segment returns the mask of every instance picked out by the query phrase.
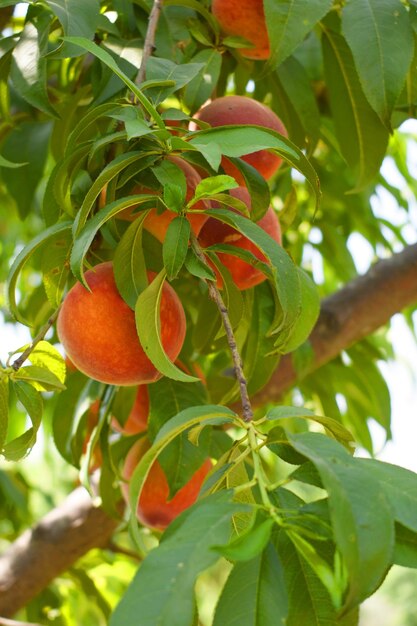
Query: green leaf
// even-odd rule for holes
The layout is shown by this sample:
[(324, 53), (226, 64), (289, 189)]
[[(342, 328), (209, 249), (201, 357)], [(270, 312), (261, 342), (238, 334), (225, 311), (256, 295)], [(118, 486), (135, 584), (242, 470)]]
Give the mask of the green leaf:
[(281, 532), (277, 541), (274, 542), (281, 560), (288, 592), (288, 613), (287, 626), (323, 626), (338, 626), (336, 612), (327, 591), (310, 566), (297, 551), (284, 532)]
[(304, 39), (308, 33), (312, 30), (316, 23), (323, 18), (333, 5), (332, 0), (287, 0), (280, 2), (273, 0), (263, 0), (266, 24), (269, 37), (271, 53), (268, 65), (276, 67), (286, 59)]
[(400, 524), (396, 523), (395, 527), (396, 531), (396, 541), (393, 560), (395, 564), (405, 567), (417, 569), (417, 533), (414, 532), (405, 527)]
[[(275, 322), (270, 332), (279, 334), (277, 338), (281, 341), (281, 350), (285, 350), (285, 343), (289, 340), (292, 331), (301, 314), (301, 299), (299, 277), (297, 269), (285, 251), (259, 226), (241, 215), (222, 209), (215, 209), (204, 211), (209, 215), (226, 223), (235, 228), (261, 249), (271, 264), (271, 276), (282, 310), (281, 320)], [(285, 274), (285, 280), (281, 279)]]
[[(65, 35), (68, 36), (75, 36), (84, 37), (91, 40), (96, 32), (100, 15), (100, 6), (98, 0), (89, 0), (87, 3), (82, 0), (46, 0), (48, 5), (57, 17), (61, 24)], [(81, 53), (78, 46), (65, 45), (63, 50), (60, 50), (60, 56), (70, 57), (75, 56), (79, 56)]]
[(200, 71), (204, 67), (202, 63), (187, 63), (183, 65), (178, 65), (169, 60), (151, 56), (148, 60), (146, 66), (146, 74), (147, 80), (170, 80), (174, 81), (174, 85), (170, 87), (160, 88), (151, 88), (146, 91), (156, 106), (162, 102), (170, 95), (177, 91), (189, 83)]
[(64, 385), (56, 375), (48, 369), (37, 365), (33, 365), (31, 366), (27, 366), (20, 368), (17, 372), (12, 374), (13, 380), (18, 380), (29, 381), (37, 390), (53, 391), (65, 389)]
[(198, 110), (210, 97), (216, 86), (219, 78), (222, 60), (222, 56), (220, 52), (214, 48), (199, 50), (199, 52), (192, 58), (193, 63), (203, 64), (197, 75), (189, 82), (184, 91), (184, 102), (191, 114)]
[(362, 471), (367, 475), (378, 481), (388, 500), (392, 508), (395, 519), (404, 526), (417, 533), (417, 474), (404, 468), (380, 461), (372, 459), (358, 459), (358, 464), (362, 467)]
[(50, 103), (46, 86), (47, 76), (46, 60), (43, 55), (47, 50), (48, 42), (45, 33), (49, 27), (50, 17), (48, 15), (40, 20), (38, 29), (33, 22), (27, 21), (21, 34), (18, 42), (13, 52), (12, 59), (11, 71), (10, 75), (17, 92), (34, 107), (42, 111), (50, 116), (56, 117), (57, 113)]
[(191, 231), (190, 222), (186, 217), (178, 216), (173, 219), (169, 224), (163, 244), (163, 260), (169, 281), (176, 278), (184, 263), (187, 255), (190, 235)]
[[(65, 382), (66, 374), (66, 368), (64, 359), (58, 350), (47, 341), (41, 340), (31, 352), (29, 359), (33, 365), (49, 370), (62, 384)], [(24, 352), (29, 346), (29, 343), (19, 349), (16, 354)]]
[(139, 614), (141, 626), (192, 626), (195, 608), (194, 589), (197, 576), (218, 560), (218, 556), (211, 546), (227, 541), (231, 531), (231, 517), (239, 511), (247, 510), (248, 506), (228, 501), (231, 494), (223, 491), (204, 498), (184, 513), (174, 522), (175, 530), (168, 532), (158, 547), (151, 551), (145, 559), (122, 600), (111, 617), (110, 626), (125, 626), (136, 622)]
[[(10, 161), (24, 163), (19, 169), (9, 167), (1, 172), (1, 177), (10, 195), (16, 203), (20, 216), (23, 220), (33, 209), (34, 196), (43, 174), (48, 148), (52, 124), (48, 122), (42, 122), (22, 121), (9, 133), (2, 146), (3, 157)], [(26, 181), (24, 186), (22, 180)]]
[(152, 168), (152, 171), (160, 184), (165, 188), (167, 186), (171, 186), (174, 188), (179, 188), (181, 191), (181, 207), (184, 204), (187, 192), (187, 184), (185, 175), (181, 168), (175, 163), (169, 160), (165, 159)]
[(0, 167), (9, 168), (13, 169), (14, 168), (19, 168), (23, 166), (27, 165), (27, 162), (23, 163), (16, 163), (11, 161), (0, 155)]
[(86, 195), (79, 211), (74, 221), (73, 230), (74, 237), (78, 235), (85, 224), (95, 202), (101, 191), (105, 186), (125, 169), (129, 166), (138, 161), (143, 161), (138, 166), (138, 172), (149, 165), (149, 155), (141, 151), (132, 151), (120, 155), (115, 158), (104, 168), (96, 179)]
[(229, 159), (236, 168), (240, 171), (244, 178), (246, 186), (250, 194), (251, 200), (251, 209), (250, 216), (253, 221), (257, 222), (264, 216), (270, 204), (271, 194), (267, 181), (263, 177), (254, 167), (242, 159), (238, 158), (229, 157)]
[(306, 433), (294, 435), (287, 432), (288, 439), (295, 449), (314, 463), (320, 475), (324, 488), (328, 491), (330, 513), (335, 541), (349, 573), (349, 591), (345, 601), (347, 607), (352, 607), (373, 593), (380, 584), (392, 560), (394, 541), (394, 526), (391, 508), (386, 496), (386, 490), (371, 476), (363, 470), (360, 463), (355, 459), (338, 443), (319, 433)]
[(340, 33), (340, 25), (333, 15), (331, 20), (327, 20), (323, 26), (323, 50), (325, 75), (336, 133), (342, 155), (354, 172), (357, 179), (354, 191), (358, 191), (368, 184), (377, 174), (385, 154), (389, 136), (388, 132), (366, 99), (360, 84), (351, 53), (346, 42)]
[(17, 255), (10, 269), (8, 280), (7, 290), (9, 307), (12, 314), (19, 321), (24, 324), (28, 324), (20, 314), (17, 307), (15, 290), (18, 277), (20, 272), (25, 264), (36, 250), (41, 246), (50, 241), (57, 235), (69, 230), (71, 227), (72, 223), (68, 221), (56, 224), (48, 228), (32, 239), (30, 243)]
[(307, 340), (317, 321), (320, 311), (320, 300), (318, 291), (314, 283), (308, 274), (297, 265), (297, 270), (300, 281), (301, 293), (301, 313), (292, 331), (291, 336), (285, 345), (285, 353), (292, 352)]
[[(88, 286), (85, 280), (83, 266), (85, 257), (99, 229), (110, 219), (125, 209), (135, 205), (139, 205), (153, 199), (152, 195), (135, 194), (114, 201), (104, 207), (89, 220), (78, 234), (75, 240), (71, 254), (70, 261), (71, 269), (75, 277), (88, 289)], [(143, 217), (141, 215), (141, 221), (145, 219), (147, 212), (144, 212)]]
[(412, 29), (407, 10), (400, 0), (357, 0), (347, 2), (342, 12), (342, 24), (343, 32), (352, 52), (362, 88), (369, 102), (387, 128), (391, 128), (391, 115), (394, 107), (402, 91), (414, 51), (414, 45)]
[[(155, 439), (159, 431), (173, 416), (190, 407), (200, 406), (207, 402), (207, 394), (205, 388), (200, 382), (192, 384), (179, 382), (165, 377), (148, 387), (150, 402), (150, 412), (148, 422), (148, 435), (151, 441)], [(170, 489), (170, 495), (174, 495), (180, 488), (186, 484), (209, 456), (208, 444), (210, 443), (211, 433), (196, 445), (189, 440), (190, 430), (185, 430), (172, 441), (167, 446), (160, 454), (158, 460), (165, 472)]]
[(186, 374), (179, 369), (169, 358), (166, 354), (163, 348), (160, 335), (160, 319), (159, 314), (162, 291), (166, 276), (164, 269), (154, 279), (151, 283), (139, 296), (136, 303), (135, 310), (136, 326), (140, 342), (146, 354), (156, 368), (164, 375), (179, 381), (190, 382), (196, 382), (198, 378)]
[(338, 440), (345, 445), (353, 443), (353, 436), (342, 424), (333, 418), (317, 415), (311, 410), (301, 407), (283, 406), (281, 405), (268, 410), (266, 414), (266, 431), (274, 427), (273, 422), (281, 420), (294, 419), (298, 419), (300, 418), (313, 421), (323, 426)]
[[(213, 626), (283, 626), (287, 623), (288, 601), (283, 572), (283, 567), (275, 547), (270, 543), (260, 555), (249, 561), (236, 564), (229, 576), (224, 587), (216, 608)], [(307, 625), (302, 621), (303, 626)]]
[(136, 97), (142, 106), (155, 121), (159, 128), (164, 129), (165, 126), (161, 117), (157, 111), (132, 80), (131, 81), (119, 67), (116, 62), (110, 54), (98, 46), (93, 42), (91, 42), (83, 37), (65, 37), (64, 40), (74, 44), (86, 50), (95, 56), (112, 70), (112, 72), (122, 80)]
[(230, 542), (225, 545), (217, 545), (212, 547), (228, 560), (235, 561), (249, 561), (253, 559), (263, 551), (268, 543), (270, 538), (272, 529), (275, 523), (273, 519), (269, 518), (251, 526), (247, 531), (233, 538)]
[(250, 311), (250, 331), (244, 347), (243, 357), (244, 371), (248, 384), (248, 392), (251, 395), (266, 385), (277, 365), (279, 356), (276, 354), (271, 354), (273, 347), (274, 337), (269, 335), (269, 331), (275, 319), (275, 303), (272, 291), (270, 286), (266, 281), (257, 286), (254, 291), (254, 296), (251, 310)]
[(6, 438), (8, 430), (9, 400), (9, 380), (7, 376), (0, 370), (0, 452), (2, 451)]
[(61, 303), (69, 272), (68, 262), (69, 253), (72, 243), (71, 233), (68, 229), (62, 237), (54, 240), (43, 250), (42, 255), (41, 267), (42, 271), (42, 280), (48, 300), (53, 309), (57, 309)]
[(219, 176), (208, 177), (201, 180), (198, 184), (195, 190), (194, 196), (190, 202), (193, 204), (199, 199), (203, 198), (207, 198), (225, 191), (239, 187), (233, 177), (226, 175), (217, 175)]
[(214, 280), (216, 279), (214, 271), (198, 258), (192, 248), (188, 248), (187, 255), (185, 261), (185, 266), (189, 272), (193, 275), (203, 279)]
[(145, 261), (142, 244), (143, 223), (148, 213), (147, 211), (139, 212), (136, 219), (128, 228), (121, 239), (116, 249), (113, 261), (113, 268), (116, 284), (120, 294), (133, 310), (139, 295), (148, 285)]
[(17, 398), (22, 404), (26, 410), (29, 417), (32, 423), (32, 427), (30, 428), (21, 435), (10, 441), (4, 447), (2, 453), (7, 460), (14, 461), (20, 460), (33, 447), (36, 442), (37, 434), (41, 421), (43, 410), (43, 403), (41, 395), (32, 385), (24, 381), (14, 380), (13, 387)]
[(241, 126), (228, 125), (230, 126), (220, 126), (192, 133), (189, 137), (189, 143), (200, 151), (209, 162), (212, 167), (217, 170), (220, 164), (221, 156), (238, 157), (264, 149), (271, 149), (306, 177), (314, 192), (318, 204), (320, 197), (320, 190), (318, 177), (311, 164), (298, 147), (289, 140), (273, 130), (252, 125), (245, 125), (243, 133)]

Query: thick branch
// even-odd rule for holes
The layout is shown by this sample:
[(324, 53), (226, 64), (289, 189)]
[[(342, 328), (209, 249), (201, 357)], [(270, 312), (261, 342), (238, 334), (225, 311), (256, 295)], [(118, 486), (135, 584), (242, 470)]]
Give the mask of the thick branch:
[(0, 556), (0, 616), (11, 617), (46, 587), (58, 575), (67, 570), (82, 556), (93, 548), (105, 546), (109, 542), (118, 522), (111, 518), (101, 509), (94, 506), (90, 497), (85, 489), (81, 487), (70, 494), (62, 504), (48, 514), (32, 529), (25, 531), (19, 539), (14, 542), (4, 554)]
[[(328, 362), (342, 351), (387, 323), (394, 314), (417, 302), (417, 243), (388, 259), (377, 262), (367, 273), (353, 280), (340, 290), (322, 301), (321, 312), (317, 323), (310, 337), (310, 341), (314, 352), (314, 357), (306, 374)], [(278, 367), (265, 387), (252, 398), (253, 406), (260, 406), (264, 403), (278, 400), (284, 391), (294, 385), (298, 377), (295, 371), (289, 354), (282, 358)]]
[[(86, 492), (78, 488), (63, 504), (45, 517), (33, 530), (25, 532), (0, 559), (0, 615), (11, 616), (51, 582), (53, 578), (69, 568), (77, 559), (93, 548), (107, 545), (117, 523), (108, 517), (103, 510), (94, 507)], [(388, 322), (394, 314), (417, 302), (417, 245), (413, 245), (389, 259), (377, 263), (367, 274), (354, 280), (338, 292), (323, 301), (321, 314), (310, 340), (315, 352), (310, 372), (332, 359), (341, 351)], [(281, 394), (295, 383), (296, 379), (290, 356), (285, 356), (267, 386), (253, 398), (257, 406), (264, 402), (278, 399)]]

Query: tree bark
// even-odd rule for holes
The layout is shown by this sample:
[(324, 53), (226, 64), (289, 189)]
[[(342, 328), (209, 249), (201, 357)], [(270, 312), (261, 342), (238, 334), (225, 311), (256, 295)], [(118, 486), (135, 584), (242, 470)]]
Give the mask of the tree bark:
[[(7, 617), (11, 616), (24, 606), (57, 576), (74, 564), (76, 560), (93, 548), (104, 546), (108, 543), (117, 523), (101, 509), (94, 506), (86, 491), (80, 488), (72, 493), (63, 504), (50, 513), (31, 530), (26, 531), (0, 558), (0, 615)], [(342, 351), (388, 322), (394, 314), (417, 302), (417, 243), (387, 260), (379, 261), (364, 275), (352, 281), (338, 292), (323, 300), (319, 318), (309, 340), (315, 354), (307, 371), (312, 371), (329, 361)], [(267, 386), (253, 397), (253, 404), (259, 405), (266, 401), (276, 401), (283, 392), (294, 384), (297, 378), (290, 355), (283, 357)]]
[(46, 515), (35, 527), (24, 532), (8, 549), (0, 558), (0, 617), (11, 617), (46, 587), (55, 577), (69, 568), (82, 556), (92, 549), (98, 547), (104, 547), (109, 541), (117, 525), (117, 521), (111, 518), (100, 508), (94, 505), (86, 490), (80, 487), (70, 494), (61, 505)]

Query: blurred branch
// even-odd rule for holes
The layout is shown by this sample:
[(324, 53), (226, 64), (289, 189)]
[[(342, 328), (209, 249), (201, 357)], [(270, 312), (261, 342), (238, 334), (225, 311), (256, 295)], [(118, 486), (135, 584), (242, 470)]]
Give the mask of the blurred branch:
[(139, 70), (136, 81), (136, 84), (140, 86), (145, 79), (147, 61), (154, 51), (155, 47), (155, 41), (156, 31), (162, 7), (162, 0), (154, 0), (152, 8), (149, 17), (148, 26), (144, 44), (143, 53)]
[(0, 557), (0, 615), (9, 617), (13, 615), (46, 587), (57, 576), (66, 570), (91, 549), (105, 546), (109, 541), (117, 525), (117, 521), (111, 518), (100, 508), (95, 506), (86, 490), (81, 487), (71, 493), (61, 505), (47, 514), (34, 528), (26, 530)]
[(0, 626), (41, 626), (40, 624), (18, 621), (13, 620), (1, 617), (0, 618)]
[[(50, 583), (56, 576), (65, 571), (92, 548), (108, 546), (117, 524), (102, 509), (95, 507), (84, 488), (78, 488), (57, 508), (51, 512), (31, 530), (27, 530), (0, 558), (0, 615), (11, 616), (24, 606)], [(330, 360), (342, 351), (388, 322), (394, 314), (417, 302), (417, 243), (388, 259), (378, 262), (364, 275), (352, 281), (338, 292), (322, 301), (321, 314), (310, 339), (315, 354), (308, 370), (311, 372)], [(297, 378), (290, 356), (284, 356), (267, 386), (253, 397), (253, 403), (259, 406), (263, 402), (277, 400), (284, 391), (296, 383)]]

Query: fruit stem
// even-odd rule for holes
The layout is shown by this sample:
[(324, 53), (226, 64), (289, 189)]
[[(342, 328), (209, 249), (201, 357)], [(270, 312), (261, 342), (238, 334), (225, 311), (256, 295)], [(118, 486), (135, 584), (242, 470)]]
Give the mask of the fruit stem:
[(149, 58), (152, 54), (155, 48), (155, 41), (156, 31), (162, 7), (162, 0), (154, 0), (152, 8), (149, 17), (147, 30), (145, 38), (141, 63), (136, 80), (136, 84), (139, 86), (145, 80), (146, 64)]
[(47, 321), (41, 328), (38, 334), (34, 338), (30, 344), (22, 354), (13, 362), (11, 366), (14, 371), (18, 371), (22, 366), (24, 362), (28, 359), (30, 355), (33, 351), (38, 343), (43, 340), (48, 331), (53, 325), (57, 318), (59, 313), (60, 307), (51, 315)]
[[(242, 414), (244, 422), (251, 422), (253, 418), (253, 412), (247, 388), (247, 383), (243, 368), (243, 363), (239, 352), (226, 306), (220, 292), (215, 283), (207, 279), (206, 282), (210, 296), (215, 303), (220, 313), (231, 353), (234, 367), (235, 375), (239, 385), (242, 408)], [(195, 235), (191, 231), (191, 244), (195, 253), (202, 262), (208, 266), (206, 258), (202, 249)]]

